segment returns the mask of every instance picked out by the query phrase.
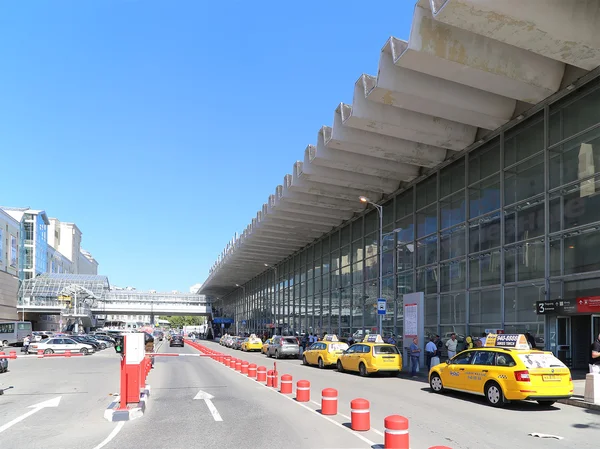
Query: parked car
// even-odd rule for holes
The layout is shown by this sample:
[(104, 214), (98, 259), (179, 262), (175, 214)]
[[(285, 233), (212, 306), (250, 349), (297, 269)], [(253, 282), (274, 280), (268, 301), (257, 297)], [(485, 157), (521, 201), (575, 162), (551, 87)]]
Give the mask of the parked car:
[(104, 335), (99, 335), (95, 334), (94, 337), (94, 338), (100, 342), (105, 342), (107, 346), (108, 347), (112, 347), (114, 346), (116, 342), (114, 338)]
[(173, 335), (171, 338), (169, 345), (170, 347), (177, 346), (183, 347), (184, 345), (184, 341), (182, 336), (180, 335)]
[(163, 341), (164, 337), (164, 333), (161, 331), (155, 330), (153, 333), (154, 338), (159, 341)]
[(238, 337), (240, 336), (236, 337), (235, 337), (232, 343), (232, 346), (231, 346), (233, 349), (240, 350), (243, 342), (246, 339), (243, 337)]
[(105, 343), (101, 344), (96, 340), (93, 339), (87, 336), (79, 335), (72, 335), (70, 338), (76, 341), (76, 342), (89, 345), (93, 347), (95, 351), (102, 350), (100, 349), (105, 349), (107, 345)]
[(80, 343), (72, 338), (60, 337), (48, 339), (41, 342), (34, 342), (29, 345), (28, 352), (31, 353), (37, 353), (40, 349), (46, 354), (59, 353), (63, 353), (67, 350), (74, 352), (79, 352), (85, 355), (93, 354), (95, 350), (93, 346), (89, 344)]
[(299, 343), (296, 337), (288, 336), (277, 336), (273, 338), (272, 343), (268, 346), (267, 351), (267, 356), (270, 357), (280, 358), (287, 357), (298, 358), (299, 354)]

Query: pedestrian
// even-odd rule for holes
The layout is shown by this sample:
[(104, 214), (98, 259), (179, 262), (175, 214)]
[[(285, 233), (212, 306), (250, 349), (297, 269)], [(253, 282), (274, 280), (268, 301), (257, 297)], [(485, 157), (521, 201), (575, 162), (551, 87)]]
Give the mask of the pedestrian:
[(590, 365), (590, 373), (600, 374), (600, 332), (592, 345)]
[(26, 354), (28, 353), (28, 349), (30, 344), (31, 336), (29, 333), (23, 340), (23, 345), (24, 351)]
[(456, 338), (456, 334), (452, 332), (451, 337), (448, 341), (447, 341), (445, 345), (447, 349), (448, 354), (448, 358), (450, 359), (456, 355), (458, 342)]
[(431, 335), (430, 339), (425, 348), (426, 356), (427, 371), (429, 372), (431, 368), (432, 362), (433, 357), (435, 357), (437, 351), (437, 347), (434, 341), (435, 340), (435, 336)]
[(392, 333), (388, 339), (387, 343), (395, 346), (396, 345), (396, 341), (394, 333), (393, 335)]
[(535, 338), (529, 333), (531, 332), (526, 332), (525, 335), (527, 341), (530, 348), (531, 349), (537, 349), (536, 346)]
[(483, 347), (485, 347), (487, 339), (487, 333), (485, 332), (483, 332), (480, 338), (482, 348)]
[(420, 354), (421, 350), (418, 345), (418, 337), (414, 337), (409, 349), (411, 365), (411, 376), (416, 377), (419, 370), (419, 364)]

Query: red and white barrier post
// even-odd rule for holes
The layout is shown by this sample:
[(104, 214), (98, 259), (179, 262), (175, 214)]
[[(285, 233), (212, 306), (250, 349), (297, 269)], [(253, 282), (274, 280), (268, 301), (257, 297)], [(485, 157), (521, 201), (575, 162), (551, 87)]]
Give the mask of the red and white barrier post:
[(351, 426), (352, 430), (359, 431), (366, 431), (370, 430), (370, 404), (368, 400), (360, 398), (358, 398), (351, 401)]
[(248, 374), (248, 370), (249, 364), (247, 361), (242, 361), (241, 368), (241, 373), (246, 375)]
[(239, 372), (241, 372), (242, 361), (238, 359), (236, 359), (235, 366), (235, 370)]
[(280, 393), (285, 394), (291, 394), (293, 389), (293, 381), (292, 376), (288, 374), (285, 374), (281, 376), (281, 378)]
[(296, 391), (296, 398), (297, 402), (309, 402), (310, 400), (310, 382), (306, 380), (300, 380), (297, 382)]
[(260, 382), (266, 382), (267, 376), (267, 370), (265, 366), (259, 366), (257, 369), (257, 375), (256, 380)]
[(327, 388), (322, 390), (321, 414), (326, 415), (336, 415), (338, 408), (338, 393), (336, 389), (331, 388)]
[(272, 370), (268, 370), (266, 374), (266, 386), (268, 387), (272, 387), (273, 385), (274, 371)]
[(252, 378), (256, 378), (257, 374), (257, 365), (252, 363), (248, 365), (248, 377)]
[(140, 391), (145, 375), (142, 370), (142, 363), (145, 358), (145, 342), (143, 333), (132, 333), (125, 335), (124, 340), (123, 356), (121, 366), (121, 380), (120, 403), (119, 409), (123, 410), (127, 409), (127, 403), (140, 403)]
[(410, 449), (409, 442), (409, 433), (408, 429), (409, 425), (408, 419), (399, 415), (391, 415), (384, 419), (385, 434), (384, 441), (384, 449)]

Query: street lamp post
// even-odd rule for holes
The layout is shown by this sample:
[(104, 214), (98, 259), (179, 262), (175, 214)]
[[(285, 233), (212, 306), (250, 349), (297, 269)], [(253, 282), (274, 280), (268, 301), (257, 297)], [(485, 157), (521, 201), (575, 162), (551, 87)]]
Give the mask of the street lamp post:
[[(359, 199), (362, 202), (373, 206), (377, 209), (379, 218), (379, 277), (378, 298), (382, 298), (383, 290), (383, 206), (377, 204), (371, 201), (368, 197), (364, 196), (360, 196)], [(379, 330), (379, 334), (382, 335), (383, 333), (383, 315), (378, 314)]]
[[(246, 298), (246, 290), (244, 285), (236, 284), (235, 284), (237, 288), (242, 288), (243, 292), (242, 306), (243, 312), (244, 310), (243, 315), (245, 316), (246, 310), (245, 304)], [(248, 321), (248, 317), (245, 317), (246, 321), (247, 319)], [(239, 320), (236, 321), (239, 322)], [(239, 307), (238, 308), (239, 310)]]

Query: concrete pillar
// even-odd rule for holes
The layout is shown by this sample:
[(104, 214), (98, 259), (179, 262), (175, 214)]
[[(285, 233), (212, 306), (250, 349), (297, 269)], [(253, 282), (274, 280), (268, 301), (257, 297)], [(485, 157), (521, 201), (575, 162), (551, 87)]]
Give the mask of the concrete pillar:
[(564, 64), (517, 47), (443, 23), (433, 19), (431, 10), (417, 5), (414, 13), (409, 41), (395, 41), (393, 46), (394, 56), (397, 65), (518, 100), (534, 104), (539, 102), (558, 90), (564, 71)]
[(537, 0), (533, 1), (511, 0), (430, 0), (434, 18), (438, 21), (524, 49), (543, 56), (588, 70), (592, 70), (600, 65), (600, 35), (598, 29), (600, 22), (600, 3), (596, 0)]

